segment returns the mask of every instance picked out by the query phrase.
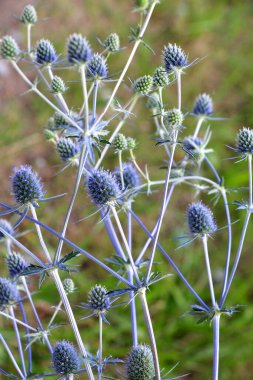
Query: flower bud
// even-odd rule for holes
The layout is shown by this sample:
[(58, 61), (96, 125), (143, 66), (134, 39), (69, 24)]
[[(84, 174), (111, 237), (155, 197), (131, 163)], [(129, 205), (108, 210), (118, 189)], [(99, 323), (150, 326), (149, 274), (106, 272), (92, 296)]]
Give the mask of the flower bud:
[(252, 154), (253, 152), (253, 129), (243, 127), (243, 129), (239, 130), (239, 133), (237, 134), (236, 143), (237, 152), (245, 154), (249, 153)]
[(168, 74), (164, 68), (164, 67), (161, 66), (156, 69), (153, 75), (153, 85), (155, 88), (159, 87), (163, 88), (167, 86), (168, 86), (169, 83)]
[(0, 277), (0, 308), (4, 308), (9, 306), (18, 301), (19, 295), (18, 291), (15, 285), (9, 280), (5, 278)]
[(196, 203), (193, 203), (188, 207), (187, 212), (187, 216), (189, 229), (192, 235), (203, 235), (210, 234), (214, 233), (217, 229), (217, 226), (215, 222), (213, 214), (209, 208), (204, 204), (200, 201)]
[(3, 59), (14, 60), (16, 59), (19, 53), (19, 48), (16, 42), (13, 37), (6, 35), (8, 36), (4, 36), (0, 41), (0, 54)]
[(121, 133), (120, 133), (118, 134), (117, 134), (113, 141), (112, 145), (115, 150), (115, 152), (123, 151), (127, 149), (127, 141), (126, 136)]
[(23, 10), (21, 15), (20, 20), (21, 22), (27, 25), (34, 25), (36, 22), (37, 24), (37, 13), (35, 7), (31, 5), (26, 5)]
[(57, 143), (56, 147), (59, 154), (62, 160), (62, 161), (66, 162), (76, 157), (79, 151), (79, 150), (76, 144), (71, 140), (67, 138), (60, 138)]
[(106, 78), (108, 75), (108, 70), (107, 65), (105, 60), (102, 56), (97, 53), (95, 54), (94, 54), (88, 62), (87, 67), (87, 76), (89, 77), (93, 77), (98, 79), (101, 78)]
[(145, 75), (145, 76), (138, 78), (133, 84), (133, 92), (144, 96), (146, 95), (152, 90), (153, 86), (153, 80), (152, 76), (148, 75)]
[(73, 280), (71, 278), (67, 278), (65, 279), (64, 279), (62, 283), (63, 283), (64, 291), (65, 289), (66, 294), (70, 294), (74, 292), (75, 290), (75, 286)]
[(132, 348), (127, 358), (126, 365), (127, 380), (154, 380), (155, 376), (155, 372), (153, 360), (152, 352), (149, 346), (145, 345), (139, 345)]
[(51, 89), (52, 93), (57, 94), (62, 94), (66, 91), (66, 87), (64, 82), (63, 79), (58, 76), (54, 76), (52, 81), (51, 84)]
[(180, 47), (175, 44), (174, 45), (170, 43), (164, 48), (163, 53), (163, 59), (165, 68), (168, 73), (174, 70), (180, 69), (186, 67), (188, 64), (188, 58), (184, 51)]
[(88, 192), (94, 203), (99, 206), (111, 204), (114, 204), (117, 199), (120, 195), (120, 190), (117, 182), (115, 177), (108, 171), (101, 169), (93, 170), (88, 179)]
[(80, 361), (77, 352), (72, 344), (66, 341), (61, 341), (56, 344), (56, 345), (53, 350), (52, 360), (53, 362), (53, 366), (55, 370), (58, 375), (66, 375), (71, 374), (79, 370), (80, 366)]
[(98, 312), (105, 312), (110, 306), (110, 300), (107, 294), (107, 289), (101, 285), (97, 285), (91, 289), (88, 295), (88, 302), (89, 304), (91, 309)]
[(45, 39), (42, 39), (37, 43), (36, 48), (36, 62), (40, 64), (50, 64), (56, 61), (57, 55), (56, 57), (56, 52), (54, 47), (50, 41)]
[(80, 34), (75, 34), (77, 33), (70, 35), (67, 42), (67, 47), (68, 61), (71, 63), (84, 63), (88, 61), (92, 56), (92, 52), (88, 40)]
[(108, 51), (113, 53), (118, 51), (120, 48), (120, 41), (119, 36), (115, 33), (111, 33), (106, 39), (104, 42), (104, 46), (106, 47)]
[(182, 125), (184, 118), (183, 114), (182, 113), (179, 109), (175, 108), (171, 110), (167, 111), (164, 117), (164, 122), (166, 126), (171, 127), (178, 127)]
[(28, 265), (24, 258), (20, 254), (13, 252), (11, 252), (7, 257), (7, 265), (10, 277), (15, 277), (19, 275)]

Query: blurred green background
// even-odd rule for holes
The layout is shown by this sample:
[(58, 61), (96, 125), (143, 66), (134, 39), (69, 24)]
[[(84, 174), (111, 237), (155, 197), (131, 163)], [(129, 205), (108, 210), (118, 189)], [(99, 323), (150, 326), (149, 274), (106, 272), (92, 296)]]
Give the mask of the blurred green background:
[[(234, 154), (225, 146), (234, 144), (236, 133), (241, 126), (251, 126), (253, 122), (252, 99), (253, 88), (252, 51), (253, 1), (211, 0), (168, 1), (164, 0), (157, 6), (144, 39), (156, 51), (155, 56), (141, 45), (137, 53), (121, 89), (119, 99), (128, 99), (130, 80), (142, 75), (152, 73), (156, 66), (161, 65), (161, 51), (167, 42), (178, 43), (189, 55), (190, 61), (198, 57), (203, 59), (196, 65), (188, 69), (183, 79), (183, 112), (191, 111), (196, 95), (206, 91), (214, 98), (215, 115), (229, 118), (223, 122), (210, 122), (213, 137), (210, 146), (216, 151), (209, 157), (224, 178), (227, 186), (233, 188), (247, 186), (247, 162), (236, 163), (227, 159)], [(49, 195), (68, 192), (66, 199), (45, 204), (38, 212), (41, 219), (56, 229), (60, 230), (75, 175), (74, 171), (68, 170), (56, 176), (59, 166), (59, 161), (53, 147), (44, 140), (43, 131), (52, 112), (43, 102), (34, 95), (29, 94), (21, 96), (27, 89), (5, 61), (0, 61), (0, 119), (1, 123), (0, 158), (2, 163), (0, 177), (2, 200), (11, 202), (9, 178), (13, 166), (25, 163), (32, 164), (42, 177)], [(147, 296), (154, 325), (161, 365), (167, 371), (179, 362), (171, 377), (189, 373), (188, 378), (197, 380), (210, 379), (212, 366), (212, 329), (208, 324), (198, 325), (195, 319), (184, 315), (195, 300), (175, 275), (152, 287)], [(67, 36), (74, 32), (82, 33), (88, 37), (94, 50), (102, 51), (96, 37), (104, 40), (110, 32), (117, 32), (121, 38), (121, 44), (128, 48), (109, 60), (110, 73), (118, 73), (126, 60), (130, 49), (127, 38), (130, 27), (138, 23), (138, 14), (132, 12), (132, 1), (53, 0), (32, 2), (36, 6), (40, 20), (32, 34), (34, 43), (41, 37), (50, 39), (55, 45), (58, 52), (64, 54)], [(253, 379), (253, 317), (252, 244), (250, 223), (241, 261), (226, 306), (243, 305), (239, 313), (229, 319), (222, 318), (221, 325), (220, 380)], [(201, 246), (197, 241), (175, 252), (179, 243), (174, 238), (184, 235), (187, 230), (185, 219), (185, 209), (193, 197), (193, 192), (183, 185), (178, 187), (173, 196), (171, 206), (165, 217), (160, 242), (171, 254), (191, 283), (205, 300), (209, 301), (208, 285)], [(110, 257), (114, 253), (97, 215), (77, 225), (75, 221), (95, 211), (84, 191), (80, 190), (68, 233), (69, 237), (99, 258)], [(143, 167), (148, 164), (152, 180), (166, 174), (158, 170), (164, 163), (165, 156), (162, 147), (156, 147), (153, 140), (154, 126), (152, 120), (145, 107), (145, 100), (141, 100), (136, 109), (135, 116), (128, 120), (124, 128), (126, 135), (137, 137), (139, 147), (136, 153), (139, 164)], [(124, 358), (131, 345), (129, 310), (123, 307), (112, 311), (108, 317), (110, 325), (105, 327), (104, 355)], [(104, 271), (85, 259), (80, 258), (75, 261), (79, 264), (80, 273), (74, 277), (78, 291), (70, 299), (78, 320), (84, 313), (75, 306), (82, 301), (86, 301), (88, 289), (97, 283), (106, 284), (109, 290), (117, 285)], [(17, 19), (26, 1), (0, 0), (0, 35), (11, 34), (16, 38), (21, 46), (25, 46), (25, 30)], [(210, 241), (210, 253), (216, 291), (220, 291), (226, 248), (226, 230), (224, 229)], [(149, 196), (139, 194), (134, 205), (135, 210), (148, 227), (152, 228), (158, 215), (162, 191), (158, 191)], [(58, 304), (58, 294), (48, 279), (34, 298), (43, 322), (49, 321), (53, 305)], [(98, 344), (98, 322), (95, 317), (78, 323), (85, 343), (94, 355)], [(70, 89), (66, 95), (70, 106), (76, 109), (81, 106), (82, 98), (78, 74), (63, 71), (58, 73), (68, 80)], [(34, 370), (47, 371), (51, 363), (45, 346), (36, 343), (33, 347), (35, 357)], [(237, 212), (231, 205), (234, 234), (232, 255), (235, 255), (245, 212)], [(145, 235), (134, 223), (134, 254), (138, 254), (145, 241)], [(62, 338), (75, 341), (69, 327), (54, 330), (51, 338), (53, 343)], [(11, 346), (15, 349), (15, 340), (9, 323), (1, 317), (1, 329)], [(29, 233), (22, 238), (22, 242), (41, 255), (35, 234)], [(222, 202), (212, 208), (220, 228), (226, 224)], [(140, 307), (137, 299), (140, 342), (148, 342)], [(176, 104), (176, 87), (171, 85), (166, 92), (166, 102), (172, 109)], [(169, 265), (165, 264), (157, 251), (157, 269), (164, 273), (173, 273)], [(107, 97), (112, 85), (107, 83), (100, 89), (100, 106), (104, 105), (102, 97)], [(247, 193), (241, 190), (230, 195), (230, 200), (247, 200)], [(11, 369), (10, 364), (5, 352), (0, 346), (1, 366)], [(185, 134), (189, 135), (194, 128), (195, 120), (187, 116)], [(116, 156), (110, 153), (105, 166), (111, 169), (116, 165)], [(57, 240), (45, 234), (48, 243), (53, 251)], [(33, 68), (27, 64), (27, 74), (34, 78)], [(58, 317), (58, 322), (67, 322), (62, 312)], [(108, 374), (122, 378), (119, 373), (109, 370)], [(1, 245), (1, 256), (4, 263), (5, 248)], [(202, 199), (211, 204), (210, 197), (200, 195)], [(37, 290), (37, 278), (30, 285)], [(29, 318), (34, 326), (33, 317), (28, 307)], [(26, 221), (21, 228), (32, 228)], [(210, 174), (203, 165), (202, 174)], [(3, 265), (1, 271), (2, 275), (7, 275)], [(70, 250), (64, 247), (64, 254)]]

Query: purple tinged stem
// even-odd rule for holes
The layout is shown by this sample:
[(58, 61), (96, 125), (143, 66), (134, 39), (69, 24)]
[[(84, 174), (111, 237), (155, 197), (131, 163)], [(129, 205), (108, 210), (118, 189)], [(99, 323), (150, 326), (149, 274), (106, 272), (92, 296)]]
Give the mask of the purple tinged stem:
[[(28, 348), (27, 347), (28, 359), (28, 373), (32, 373), (32, 348), (29, 344), (31, 340), (30, 336), (29, 335), (30, 331), (28, 327), (29, 326), (25, 326), (26, 339)], [(21, 302), (20, 300), (19, 304), (22, 317), (23, 320), (26, 325), (28, 325), (28, 321), (26, 315), (26, 314), (22, 300)]]
[(22, 368), (23, 373), (26, 378), (27, 374), (26, 369), (24, 358), (23, 349), (22, 345), (19, 330), (15, 319), (15, 315), (12, 305), (9, 309), (10, 314), (13, 319), (12, 320), (13, 328), (16, 336), (18, 347), (19, 354)]

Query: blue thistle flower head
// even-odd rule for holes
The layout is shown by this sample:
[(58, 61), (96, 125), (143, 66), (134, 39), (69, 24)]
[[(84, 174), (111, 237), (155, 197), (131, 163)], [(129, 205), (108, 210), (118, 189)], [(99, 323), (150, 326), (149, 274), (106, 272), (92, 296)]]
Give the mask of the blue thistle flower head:
[(11, 252), (7, 257), (6, 262), (7, 260), (7, 265), (10, 277), (15, 277), (19, 275), (26, 267), (27, 269), (28, 264), (23, 257), (19, 254), (15, 252)]
[(166, 70), (168, 73), (174, 71), (181, 69), (182, 69), (188, 65), (188, 57), (182, 49), (182, 48), (174, 44), (174, 45), (170, 43), (164, 48), (163, 53), (163, 58), (164, 66)]
[(78, 371), (80, 367), (80, 361), (77, 352), (72, 344), (68, 342), (63, 340), (63, 341), (58, 342), (55, 347), (54, 347), (52, 356), (53, 366), (55, 370), (58, 375), (65, 375), (72, 374)]
[(55, 49), (53, 45), (50, 41), (45, 39), (42, 39), (37, 43), (36, 48), (36, 62), (40, 64), (50, 64), (56, 61), (57, 58)]
[(84, 37), (80, 34), (75, 33), (75, 34), (70, 35), (67, 42), (67, 49), (68, 61), (71, 63), (84, 63), (88, 61), (92, 56), (92, 51), (89, 43), (85, 37)]
[(18, 301), (19, 295), (18, 291), (16, 287), (11, 281), (6, 278), (4, 278), (0, 277), (0, 308), (4, 308), (9, 306)]
[(195, 103), (193, 109), (193, 114), (197, 116), (210, 116), (213, 112), (213, 103), (212, 99), (209, 94), (204, 93), (199, 95), (198, 96), (195, 101)]
[(104, 286), (100, 285), (97, 285), (92, 288), (91, 289), (88, 294), (88, 302), (90, 309), (91, 309), (97, 314), (104, 313), (109, 309), (111, 304), (109, 296), (107, 294), (107, 290)]
[(114, 174), (120, 189), (122, 191), (136, 188), (136, 187), (140, 186), (141, 182), (140, 176), (138, 172), (132, 163), (123, 163), (123, 172), (124, 188), (122, 189), (121, 177), (119, 167), (114, 173)]
[(88, 178), (88, 184), (87, 186), (89, 195), (95, 204), (99, 206), (108, 205), (115, 205), (121, 193), (119, 186), (115, 177), (109, 171), (102, 169), (93, 170)]
[[(9, 234), (12, 235), (14, 235), (14, 230), (11, 224), (11, 223), (4, 219), (0, 219), (0, 227)], [(5, 235), (0, 231), (0, 241), (4, 239), (5, 239)]]
[(132, 348), (127, 358), (126, 363), (126, 368), (127, 380), (153, 380), (155, 377), (155, 371), (154, 367), (152, 351), (148, 345), (139, 345)]
[(26, 205), (30, 203), (36, 205), (39, 200), (43, 198), (45, 192), (41, 183), (41, 181), (37, 174), (33, 171), (31, 166), (27, 165), (23, 165), (19, 168), (14, 168), (14, 174), (12, 177), (12, 191), (17, 203), (21, 205)]
[(252, 129), (244, 127), (238, 132), (236, 140), (236, 150), (238, 153), (247, 154), (253, 154), (253, 129)]
[(191, 234), (196, 235), (208, 235), (213, 233), (217, 230), (217, 226), (212, 212), (207, 206), (200, 201), (196, 203), (193, 203), (188, 207), (187, 212), (187, 216), (189, 229)]
[(73, 161), (76, 157), (79, 151), (77, 144), (72, 141), (71, 139), (67, 138), (60, 138), (57, 142), (56, 148), (63, 162)]
[(99, 54), (97, 53), (93, 55), (88, 62), (87, 67), (87, 77), (92, 77), (97, 79), (106, 78), (108, 75), (108, 70), (107, 65), (105, 59)]

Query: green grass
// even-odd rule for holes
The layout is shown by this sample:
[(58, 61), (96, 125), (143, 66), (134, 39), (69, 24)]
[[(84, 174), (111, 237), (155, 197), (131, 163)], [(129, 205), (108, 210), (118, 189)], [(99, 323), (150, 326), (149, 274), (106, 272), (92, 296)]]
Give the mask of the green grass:
[[(216, 115), (228, 117), (226, 121), (210, 123), (212, 131), (212, 148), (216, 151), (209, 156), (225, 179), (227, 186), (233, 188), (247, 186), (247, 174), (246, 161), (238, 164), (226, 159), (234, 154), (224, 145), (233, 145), (237, 129), (243, 126), (251, 126), (253, 121), (251, 101), (253, 86), (252, 63), (252, 2), (198, 0), (170, 2), (164, 0), (157, 8), (145, 38), (155, 51), (155, 56), (141, 45), (120, 92), (120, 98), (127, 100), (130, 93), (126, 86), (130, 86), (129, 78), (134, 79), (141, 75), (150, 74), (160, 63), (161, 49), (169, 42), (175, 42), (183, 47), (191, 60), (204, 57), (198, 64), (188, 69), (183, 79), (183, 112), (191, 110), (195, 97), (201, 92), (208, 92), (214, 97)], [(69, 170), (54, 177), (59, 164), (53, 147), (45, 142), (42, 132), (52, 111), (40, 99), (30, 94), (18, 96), (26, 88), (18, 86), (10, 91), (8, 98), (2, 97), (0, 155), (2, 161), (1, 174), (1, 199), (10, 201), (8, 180), (12, 166), (22, 163), (30, 163), (41, 173), (49, 195), (69, 192), (64, 202), (58, 201), (45, 205), (39, 210), (39, 216), (52, 227), (60, 230), (75, 174)], [(150, 288), (148, 298), (156, 335), (161, 367), (167, 370), (179, 363), (172, 375), (190, 373), (189, 378), (199, 380), (210, 378), (212, 362), (212, 328), (207, 324), (199, 325), (193, 317), (186, 315), (190, 305), (196, 302), (175, 275)], [(38, 3), (38, 11), (42, 18), (49, 17), (34, 28), (34, 41), (42, 36), (53, 40), (58, 51), (64, 51), (66, 37), (73, 32), (82, 32), (89, 38), (95, 50), (100, 48), (95, 37), (104, 39), (109, 32), (119, 32), (123, 46), (128, 46), (129, 27), (137, 23), (137, 15), (131, 12), (131, 3), (109, 0), (99, 3), (89, 0), (85, 2), (58, 0)], [(252, 324), (253, 317), (252, 294), (252, 248), (250, 232), (252, 227), (250, 223), (242, 259), (226, 305), (243, 305), (239, 313), (230, 318), (223, 318), (221, 325), (221, 365), (220, 380), (250, 379), (253, 367)], [(184, 185), (178, 187), (164, 221), (160, 242), (171, 254), (189, 280), (205, 300), (209, 300), (203, 253), (200, 244), (196, 242), (179, 250), (175, 250), (179, 243), (174, 238), (184, 235), (187, 229), (185, 222), (185, 209), (194, 194)], [(106, 258), (114, 253), (97, 215), (79, 224), (73, 223), (95, 210), (81, 189), (68, 234), (76, 242), (99, 258)], [(123, 132), (136, 138), (139, 144), (137, 155), (138, 161), (143, 168), (147, 162), (152, 178), (159, 178), (164, 156), (162, 148), (154, 146), (152, 117), (148, 115), (144, 100), (140, 100), (136, 110), (136, 116), (128, 120)], [(121, 307), (108, 314), (110, 325), (105, 327), (104, 354), (124, 358), (131, 346), (130, 322), (127, 308)], [(104, 271), (85, 259), (76, 259), (80, 270), (75, 279), (78, 290), (70, 299), (78, 320), (84, 313), (75, 306), (86, 300), (89, 288), (100, 281), (110, 289), (116, 286), (114, 280), (108, 277)], [(138, 196), (134, 205), (135, 210), (151, 229), (157, 218), (162, 194), (160, 190), (149, 197), (145, 195)], [(226, 242), (226, 230), (221, 230), (210, 243), (210, 254), (217, 290), (220, 290), (220, 273), (225, 262)], [(58, 303), (58, 294), (49, 278), (35, 296), (43, 322), (49, 321), (52, 312), (50, 308)], [(97, 318), (90, 318), (79, 323), (84, 342), (94, 354), (98, 348)], [(66, 78), (72, 90), (65, 96), (72, 107), (79, 107), (82, 101), (80, 86), (78, 74), (63, 71), (58, 73)], [(51, 363), (44, 345), (34, 344), (35, 361), (34, 370), (45, 371)], [(233, 225), (234, 237), (232, 252), (234, 257), (245, 213), (236, 211), (232, 208), (232, 221), (240, 220)], [(111, 59), (110, 71), (117, 74), (129, 54), (129, 48)], [(138, 253), (145, 241), (145, 236), (135, 223), (134, 228), (134, 254)], [(74, 340), (71, 329), (67, 326), (53, 331), (52, 342), (64, 338)], [(1, 328), (6, 339), (15, 347), (15, 341), (9, 323), (0, 318)], [(148, 342), (140, 306), (137, 300), (140, 342)], [(221, 201), (213, 208), (219, 227), (225, 226), (226, 222)], [(35, 234), (30, 233), (22, 238), (22, 242), (39, 253), (38, 244)], [(164, 274), (173, 271), (157, 253), (157, 269)], [(176, 87), (170, 86), (167, 97), (168, 107), (176, 105)], [(229, 201), (246, 199), (247, 192), (241, 190), (230, 194)], [(187, 117), (185, 135), (190, 134), (194, 127), (195, 119)], [(105, 166), (112, 169), (116, 163), (116, 158), (111, 152)], [(55, 250), (56, 240), (45, 233), (50, 249)], [(17, 15), (22, 7), (18, 4), (14, 4), (8, 11)], [(1, 363), (9, 364), (7, 357), (1, 348)], [(17, 81), (16, 75), (12, 74), (1, 81)], [(100, 94), (107, 94), (112, 85), (104, 85)], [(66, 323), (66, 317), (62, 311), (57, 321)], [(13, 23), (14, 31), (21, 27)], [(204, 196), (205, 201), (210, 202), (210, 197)], [(4, 255), (5, 251), (2, 245), (0, 251)], [(6, 29), (1, 34), (12, 32)], [(204, 166), (202, 173), (208, 174)], [(31, 228), (26, 221), (24, 227)], [(65, 254), (70, 248), (64, 247)]]

